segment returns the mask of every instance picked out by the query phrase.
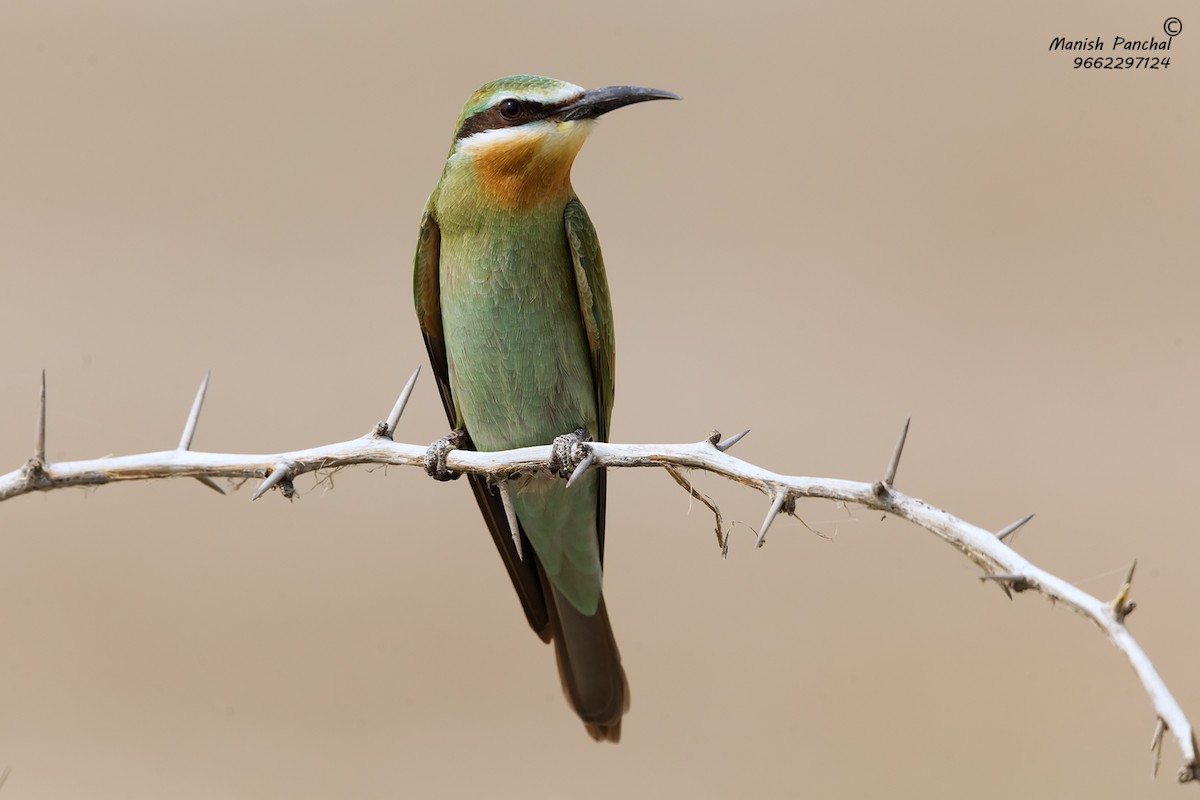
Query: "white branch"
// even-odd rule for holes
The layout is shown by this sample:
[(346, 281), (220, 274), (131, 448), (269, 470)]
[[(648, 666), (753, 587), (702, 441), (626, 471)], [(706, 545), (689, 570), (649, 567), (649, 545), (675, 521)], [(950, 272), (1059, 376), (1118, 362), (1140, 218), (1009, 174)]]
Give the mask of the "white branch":
[[(1132, 570), (1114, 601), (1106, 602), (1031, 564), (1003, 541), (1029, 520), (1032, 514), (993, 534), (892, 487), (908, 427), (907, 422), (881, 480), (874, 483), (784, 475), (767, 470), (725, 453), (745, 432), (722, 442), (716, 432), (707, 440), (689, 444), (621, 444), (596, 442), (585, 444), (575, 476), (589, 468), (664, 467), (690, 492), (696, 492), (680, 479), (679, 468), (704, 470), (762, 491), (772, 501), (758, 538), (759, 545), (778, 512), (792, 513), (796, 498), (820, 498), (855, 504), (906, 519), (954, 546), (983, 570), (980, 580), (994, 580), (1008, 592), (1035, 591), (1067, 605), (1097, 625), (1129, 661), (1147, 693), (1157, 716), (1152, 748), (1157, 759), (1164, 729), (1173, 733), (1185, 760), (1177, 776), (1181, 783), (1200, 778), (1197, 741), (1191, 723), (1124, 622), (1136, 605), (1129, 599)], [(95, 486), (111, 482), (188, 476), (210, 481), (214, 478), (266, 478), (251, 498), (255, 499), (276, 485), (290, 498), (293, 480), (303, 473), (361, 464), (425, 467), (426, 446), (393, 442), (391, 437), (416, 377), (414, 373), (387, 421), (378, 423), (370, 433), (349, 441), (302, 450), (270, 454), (230, 454), (189, 451), (207, 379), (194, 403), (179, 449), (89, 460), (54, 463), (45, 462), (45, 397), (43, 385), (33, 457), (20, 468), (0, 477), (0, 501), (27, 493), (76, 486)], [(451, 451), (445, 460), (448, 470), (489, 476), (507, 496), (506, 480), (514, 473), (550, 470), (551, 445), (495, 452)], [(506, 502), (506, 513), (512, 525), (511, 505)]]

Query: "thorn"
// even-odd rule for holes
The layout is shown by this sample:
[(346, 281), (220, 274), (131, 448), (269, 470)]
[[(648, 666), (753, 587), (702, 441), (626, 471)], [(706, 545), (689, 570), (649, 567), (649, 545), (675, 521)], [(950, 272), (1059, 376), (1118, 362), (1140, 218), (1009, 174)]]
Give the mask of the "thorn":
[(896, 445), (890, 461), (888, 465), (882, 482), (886, 488), (890, 489), (893, 485), (898, 466), (905, 443), (911, 420), (910, 416), (906, 421)]
[(1136, 608), (1136, 603), (1129, 600), (1129, 596), (1131, 589), (1131, 584), (1137, 564), (1136, 558), (1131, 566), (1124, 583), (1117, 596), (1110, 605), (1117, 622), (1123, 623), (1124, 619)]
[(520, 530), (508, 485), (507, 480), (499, 480), (497, 483), (500, 493), (506, 516), (518, 557), (523, 561), (523, 549), (521, 539)]
[(1031, 588), (1031, 584), (1028, 578), (1018, 573), (991, 573), (979, 576), (980, 581), (994, 580), (998, 582), (1001, 587), (1011, 601), (1013, 592), (1022, 592)]
[(421, 369), (420, 365), (418, 365), (403, 388), (386, 422), (387, 437), (391, 438), (395, 431), (399, 421), (415, 385)]
[(1151, 780), (1155, 779), (1160, 768), (1161, 760), (1162, 743), (1166, 727), (1165, 721), (1160, 717), (1158, 717), (1150, 748), (1154, 754), (1152, 765), (1152, 769)]
[(205, 373), (192, 405), (178, 448), (182, 451), (186, 451), (190, 448), (204, 399), (211, 374), (211, 370)]
[(225, 490), (211, 479), (206, 476), (198, 475), (199, 476), (194, 476), (200, 483), (222, 495), (226, 495)]
[(39, 414), (36, 427), (35, 436), (35, 447), (34, 458), (40, 463), (45, 464), (46, 395), (46, 374), (44, 368), (42, 373), (39, 397)]
[(287, 477), (289, 470), (289, 465), (282, 463), (277, 465), (269, 476), (262, 482), (251, 498), (252, 502), (260, 497), (268, 490)]
[(1000, 531), (996, 533), (997, 539), (1003, 541), (1029, 522), (1035, 515), (1032, 513), (1017, 521), (1012, 523)]
[(746, 429), (740, 433), (729, 437), (719, 443), (715, 444), (716, 449), (722, 452), (726, 452), (743, 438), (750, 432), (750, 429)]
[(787, 491), (780, 491), (774, 495), (773, 502), (765, 517), (756, 540), (756, 548), (762, 547), (768, 530), (777, 515), (782, 508), (787, 496)]
[(594, 464), (595, 460), (594, 454), (589, 451), (587, 456), (579, 463), (567, 481), (567, 487), (570, 488), (575, 482), (581, 476)]

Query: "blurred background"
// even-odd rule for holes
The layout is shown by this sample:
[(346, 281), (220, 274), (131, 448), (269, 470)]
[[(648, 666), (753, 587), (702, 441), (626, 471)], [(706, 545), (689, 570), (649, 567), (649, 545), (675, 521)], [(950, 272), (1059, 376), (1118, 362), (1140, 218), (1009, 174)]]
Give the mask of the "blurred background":
[[(438, 177), (462, 102), (482, 82), (517, 71), (548, 74), (588, 86), (634, 83), (677, 91), (685, 102), (639, 106), (605, 117), (576, 164), (574, 182), (603, 240), (619, 330), (615, 442), (679, 442), (752, 427), (737, 455), (783, 473), (877, 480), (906, 416), (914, 419), (897, 486), (986, 528), (1038, 513), (1014, 541), (1021, 554), (1104, 599), (1114, 595), (1131, 560), (1139, 559), (1130, 626), (1193, 721), (1200, 721), (1200, 538), (1192, 509), (1200, 438), (1196, 259), (1200, 202), (1200, 21), (1173, 5), (1108, 2), (718, 3), (349, 2), (3, 2), (0, 14), (0, 460), (14, 470), (31, 455), (39, 371), (49, 372), (48, 456), (58, 460), (173, 448), (204, 370), (214, 370), (196, 449), (266, 453), (354, 438), (385, 416), (412, 368), (426, 361), (409, 294), (420, 209)], [(250, 504), (250, 486), (223, 498), (188, 479), (20, 497), (0, 506), (0, 767), (12, 767), (3, 798), (77, 798), (793, 796), (850, 797), (1177, 797), (1178, 749), (1169, 737), (1159, 780), (1149, 782), (1154, 712), (1125, 659), (1086, 621), (1031, 594), (1010, 601), (954, 549), (898, 519), (810, 500), (776, 525), (765, 550), (751, 547), (766, 499), (713, 477), (695, 477), (735, 525), (730, 557), (721, 561), (709, 514), (660, 471), (618, 471), (610, 477), (606, 592), (634, 697), (619, 746), (592, 744), (561, 696), (551, 649), (531, 635), (465, 483), (436, 484), (414, 469), (353, 469)], [(1046, 51), (1052, 37), (1159, 38), (1167, 16), (1183, 18), (1168, 70), (1075, 71), (1071, 53)], [(426, 444), (447, 428), (427, 372), (396, 438)]]

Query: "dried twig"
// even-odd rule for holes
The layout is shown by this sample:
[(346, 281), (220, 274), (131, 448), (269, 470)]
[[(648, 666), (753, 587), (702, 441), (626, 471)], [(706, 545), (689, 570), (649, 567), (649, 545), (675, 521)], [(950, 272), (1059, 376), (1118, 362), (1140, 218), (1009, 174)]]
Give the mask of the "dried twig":
[[(664, 467), (678, 480), (682, 469), (701, 469), (764, 492), (772, 501), (757, 538), (759, 546), (780, 510), (789, 509), (798, 497), (822, 498), (858, 505), (909, 520), (956, 547), (984, 571), (981, 579), (996, 581), (1007, 591), (1035, 591), (1072, 608), (1096, 624), (1129, 661), (1145, 688), (1157, 716), (1154, 750), (1159, 752), (1164, 730), (1173, 733), (1185, 760), (1177, 778), (1183, 783), (1200, 777), (1196, 737), (1190, 722), (1124, 623), (1136, 605), (1130, 598), (1133, 568), (1113, 601), (1105, 602), (1029, 562), (1003, 541), (1031, 518), (1027, 517), (994, 534), (895, 489), (893, 483), (909, 425), (905, 424), (882, 480), (873, 483), (783, 475), (759, 467), (723, 452), (745, 434), (722, 441), (719, 434), (692, 444), (623, 444), (589, 442), (590, 460), (586, 468)], [(414, 373), (387, 421), (360, 438), (310, 449), (274, 454), (230, 454), (197, 452), (189, 449), (207, 380), (195, 400), (179, 449), (73, 462), (49, 463), (45, 461), (45, 392), (41, 396), (34, 456), (21, 468), (0, 477), (0, 501), (30, 492), (122, 481), (187, 476), (201, 478), (265, 478), (253, 495), (255, 499), (276, 485), (289, 497), (294, 493), (292, 482), (303, 473), (358, 464), (404, 465), (425, 468), (426, 446), (394, 442), (391, 437), (416, 377)], [(497, 452), (450, 450), (445, 461), (448, 470), (489, 476), (508, 495), (506, 480), (515, 474), (549, 470), (551, 445)], [(508, 502), (505, 511), (516, 535), (515, 517)]]
[[(708, 496), (698, 491), (681, 471), (675, 467), (668, 464), (665, 469), (675, 482), (691, 495), (694, 499), (698, 500), (713, 513), (715, 520), (715, 530), (718, 544), (722, 549), (723, 558), (728, 556), (729, 538), (728, 534), (723, 529), (723, 516), (718, 507)], [(715, 445), (720, 448), (719, 444)]]

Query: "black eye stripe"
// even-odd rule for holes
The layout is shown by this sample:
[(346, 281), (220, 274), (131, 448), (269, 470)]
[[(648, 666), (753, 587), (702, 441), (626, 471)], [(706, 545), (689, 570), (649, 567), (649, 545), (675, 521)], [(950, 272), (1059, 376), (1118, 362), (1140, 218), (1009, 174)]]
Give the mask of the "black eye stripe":
[[(535, 120), (544, 119), (553, 115), (564, 105), (563, 103), (549, 104), (515, 98), (501, 98), (496, 104), (472, 115), (465, 120), (456, 134), (456, 141), (478, 133), (490, 130), (513, 127)], [(512, 119), (506, 118), (500, 111), (500, 105), (510, 99), (517, 99), (524, 113)]]

